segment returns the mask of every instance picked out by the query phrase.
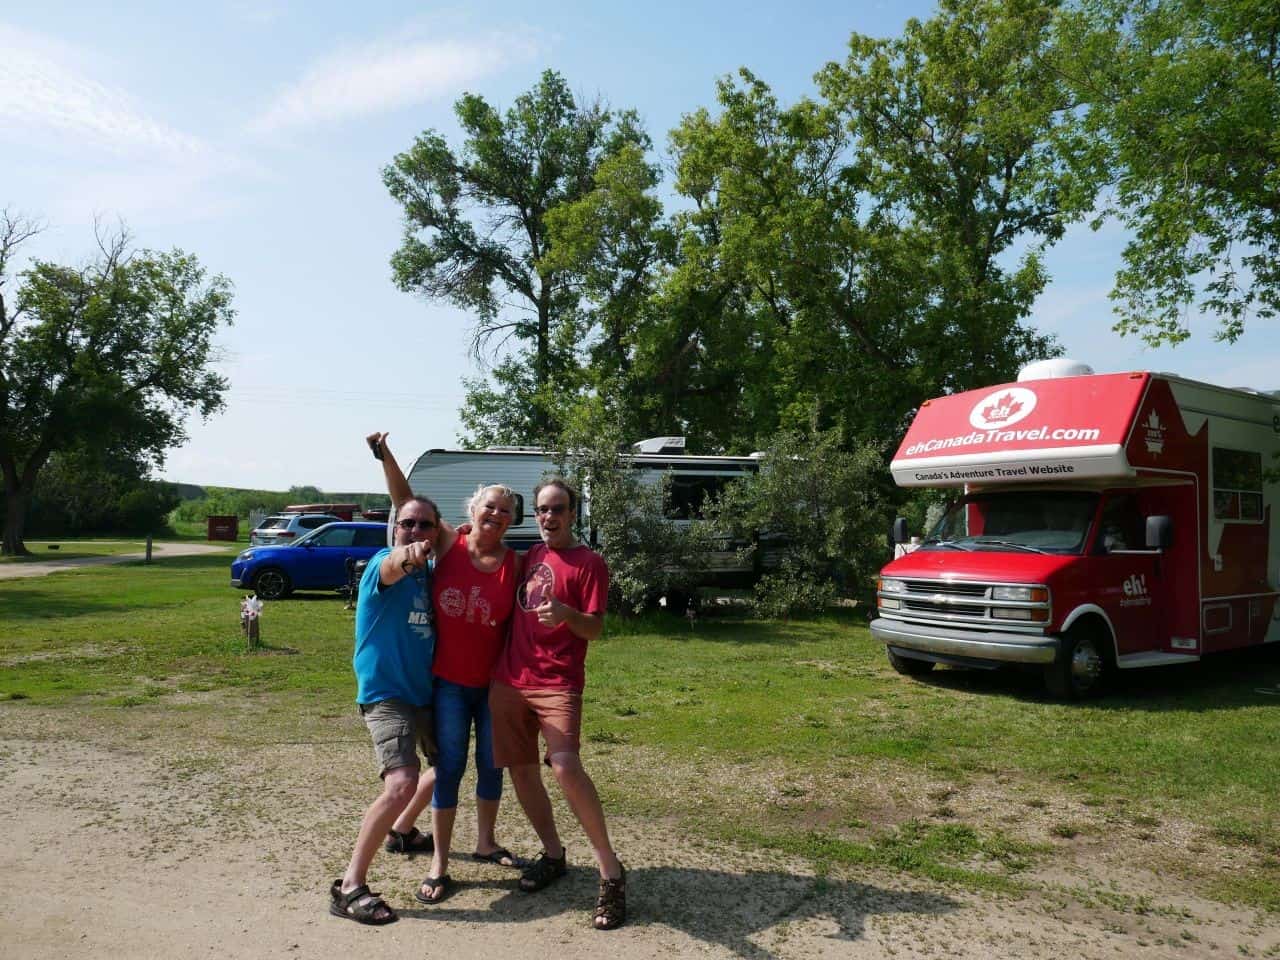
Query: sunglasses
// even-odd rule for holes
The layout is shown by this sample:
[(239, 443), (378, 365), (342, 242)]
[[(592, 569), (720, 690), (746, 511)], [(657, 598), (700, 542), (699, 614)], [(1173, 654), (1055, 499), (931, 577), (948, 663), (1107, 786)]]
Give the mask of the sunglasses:
[(396, 521), (396, 525), (400, 528), (407, 531), (413, 530), (415, 527), (420, 530), (430, 530), (435, 528), (437, 524), (432, 520), (415, 520), (411, 518), (407, 518)]
[(540, 515), (560, 515), (566, 512), (568, 508), (566, 504), (554, 504), (552, 505), (540, 505), (535, 508), (535, 512)]

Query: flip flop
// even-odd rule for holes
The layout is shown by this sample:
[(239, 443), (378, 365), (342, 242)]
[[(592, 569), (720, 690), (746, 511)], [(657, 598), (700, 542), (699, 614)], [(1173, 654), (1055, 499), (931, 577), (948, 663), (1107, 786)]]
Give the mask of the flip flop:
[[(450, 876), (446, 874), (439, 877), (433, 877), (429, 876), (424, 879), (414, 893), (415, 899), (424, 904), (435, 905), (445, 900), (453, 891), (455, 885)], [(430, 898), (423, 895), (422, 890), (424, 886), (440, 891), (435, 898)]]
[(512, 853), (503, 846), (485, 854), (474, 852), (470, 855), (474, 861), (484, 862), (506, 867), (521, 868), (524, 864), (523, 860)]

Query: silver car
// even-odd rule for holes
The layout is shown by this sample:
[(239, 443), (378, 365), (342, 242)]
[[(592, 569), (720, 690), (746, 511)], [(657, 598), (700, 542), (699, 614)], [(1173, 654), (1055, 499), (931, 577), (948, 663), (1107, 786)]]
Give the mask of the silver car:
[(342, 518), (330, 514), (310, 513), (283, 513), (265, 517), (258, 526), (250, 532), (250, 546), (285, 545), (293, 543), (296, 539), (314, 529), (332, 522), (339, 522)]

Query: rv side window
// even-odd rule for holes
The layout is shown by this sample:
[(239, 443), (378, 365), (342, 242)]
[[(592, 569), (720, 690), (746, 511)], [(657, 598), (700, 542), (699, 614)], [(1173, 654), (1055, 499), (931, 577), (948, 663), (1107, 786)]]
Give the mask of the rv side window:
[(1212, 472), (1214, 513), (1215, 519), (1228, 521), (1257, 522), (1262, 521), (1262, 476), (1261, 453), (1216, 447), (1212, 451), (1213, 457)]
[(671, 512), (676, 519), (687, 520), (701, 516), (706, 499), (716, 496), (723, 488), (730, 478), (723, 476), (676, 475), (671, 478), (670, 491)]
[(1136, 497), (1130, 494), (1111, 495), (1103, 509), (1097, 545), (1098, 552), (1106, 553), (1111, 551), (1140, 550), (1145, 548), (1145, 521), (1138, 508)]

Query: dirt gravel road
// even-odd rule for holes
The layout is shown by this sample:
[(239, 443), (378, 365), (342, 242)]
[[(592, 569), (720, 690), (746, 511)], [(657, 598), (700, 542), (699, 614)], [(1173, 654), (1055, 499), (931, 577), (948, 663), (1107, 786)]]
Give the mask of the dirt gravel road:
[[(120, 563), (144, 559), (145, 553), (139, 552), (127, 554), (47, 560), (17, 563), (13, 562), (0, 564), (0, 579), (10, 579), (41, 576), (57, 572), (85, 567)], [(152, 553), (154, 559), (226, 552), (227, 546), (195, 543), (154, 543)]]

